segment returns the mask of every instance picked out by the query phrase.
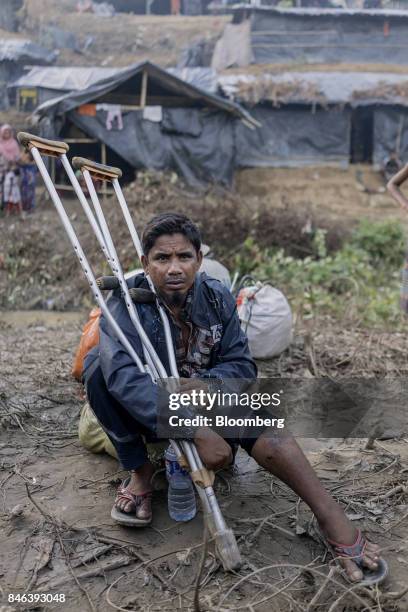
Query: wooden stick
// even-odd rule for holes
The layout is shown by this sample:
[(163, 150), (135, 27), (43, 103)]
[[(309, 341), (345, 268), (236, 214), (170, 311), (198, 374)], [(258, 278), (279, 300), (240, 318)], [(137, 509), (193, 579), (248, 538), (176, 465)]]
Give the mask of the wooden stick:
[(140, 105), (142, 109), (146, 107), (147, 92), (148, 74), (146, 70), (144, 70), (142, 74), (141, 97), (140, 95)]

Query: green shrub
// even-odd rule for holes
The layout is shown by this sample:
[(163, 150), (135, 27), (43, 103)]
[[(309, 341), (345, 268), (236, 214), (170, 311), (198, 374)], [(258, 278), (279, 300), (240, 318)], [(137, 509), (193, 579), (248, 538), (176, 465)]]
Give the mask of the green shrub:
[(371, 261), (375, 263), (379, 262), (388, 263), (393, 265), (400, 266), (405, 253), (406, 245), (405, 231), (400, 221), (388, 220), (381, 222), (373, 222), (364, 218), (353, 233), (351, 243), (358, 248), (362, 249), (368, 253)]
[(316, 256), (299, 259), (287, 254), (284, 250), (261, 249), (252, 238), (247, 239), (235, 259), (235, 267), (243, 274), (250, 274), (261, 280), (269, 280), (286, 294), (293, 308), (306, 318), (318, 314), (329, 314), (342, 318), (346, 316), (360, 320), (367, 325), (379, 325), (390, 324), (394, 326), (402, 325), (404, 321), (399, 308), (400, 273), (404, 252), (404, 237), (401, 228), (394, 222), (376, 223), (363, 221), (356, 230), (351, 240), (335, 253), (327, 254), (324, 231), (318, 230), (315, 235), (314, 246)]

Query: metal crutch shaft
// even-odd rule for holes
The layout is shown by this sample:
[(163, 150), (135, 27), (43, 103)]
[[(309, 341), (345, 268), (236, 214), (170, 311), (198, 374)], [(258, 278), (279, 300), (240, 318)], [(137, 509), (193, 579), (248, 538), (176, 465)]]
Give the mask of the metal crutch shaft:
[[(82, 157), (74, 157), (72, 161), (73, 167), (81, 171), (83, 175), (94, 206), (97, 199), (97, 195), (92, 181), (92, 177), (100, 180), (111, 181), (131, 236), (134, 245), (140, 261), (143, 254), (142, 246), (131, 216), (128, 207), (118, 180), (122, 174), (120, 169), (113, 167), (97, 163)], [(170, 328), (167, 317), (161, 305), (158, 302), (157, 305), (164, 329), (171, 373), (172, 377), (179, 378)], [(155, 289), (150, 277), (145, 275), (151, 289), (155, 294)], [(153, 346), (149, 350), (150, 354)]]
[[(132, 239), (140, 260), (141, 260), (143, 253), (142, 245), (125, 199), (120, 185), (118, 179), (116, 178), (112, 180), (112, 184)], [(174, 378), (179, 378), (178, 370), (170, 328), (167, 316), (164, 310), (159, 302), (156, 302), (163, 325), (171, 373)], [(149, 276), (146, 275), (147, 280), (152, 291), (155, 292), (154, 286)]]
[(103, 212), (92, 180), (88, 170), (84, 170), (83, 174), (100, 227), (107, 246), (112, 264), (112, 271), (118, 279), (125, 301), (126, 307), (132, 322), (136, 329), (141, 340), (146, 360), (151, 368), (156, 371), (158, 376), (162, 379), (167, 379), (167, 373), (160, 361), (156, 352), (140, 322), (138, 314), (133, 302), (130, 296), (129, 291), (113, 242), (105, 217)]
[[(127, 225), (134, 245), (141, 262), (143, 251), (141, 243), (128, 207), (118, 180), (121, 176), (121, 171), (117, 168), (99, 164), (87, 159), (80, 157), (74, 157), (72, 163), (75, 168), (81, 170), (84, 176), (89, 192), (91, 188), (89, 182), (90, 176), (102, 180), (111, 181), (121, 209)], [(163, 324), (169, 360), (171, 375), (176, 378), (179, 378), (170, 328), (167, 317), (160, 303), (157, 303), (158, 310)], [(155, 293), (155, 289), (148, 274), (146, 276), (150, 289)]]

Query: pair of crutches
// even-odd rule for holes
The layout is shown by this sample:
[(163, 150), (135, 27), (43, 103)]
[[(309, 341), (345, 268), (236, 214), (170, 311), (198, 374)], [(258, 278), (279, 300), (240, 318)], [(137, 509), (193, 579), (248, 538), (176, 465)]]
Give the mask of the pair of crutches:
[[(21, 145), (31, 153), (57, 211), (97, 303), (119, 341), (129, 354), (141, 372), (147, 372), (154, 382), (169, 381), (169, 377), (163, 365), (140, 322), (134, 301), (143, 301), (143, 291), (128, 288), (117, 254), (94, 184), (94, 179), (111, 182), (130, 233), (133, 244), (140, 259), (142, 255), (142, 246), (119, 183), (122, 173), (120, 169), (96, 163), (86, 159), (77, 157), (72, 160), (72, 168), (67, 157), (69, 147), (65, 142), (48, 140), (21, 131), (17, 136)], [(184, 440), (179, 441), (169, 440), (181, 465), (189, 470), (203, 507), (205, 520), (223, 566), (227, 570), (237, 569), (241, 564), (241, 559), (233, 531), (227, 527), (218, 504), (213, 488), (213, 474), (204, 467), (194, 443)], [(42, 158), (42, 155), (59, 158), (70, 181), (114, 276), (97, 280), (94, 275)], [(144, 364), (111, 314), (100, 289), (109, 289), (119, 286), (131, 320), (140, 338), (143, 348)], [(169, 322), (164, 309), (156, 298), (154, 286), (150, 278), (146, 276), (151, 291), (150, 295), (155, 301), (163, 324), (171, 373), (171, 380), (179, 378)], [(73, 168), (82, 172), (94, 210), (92, 210), (75, 174)]]

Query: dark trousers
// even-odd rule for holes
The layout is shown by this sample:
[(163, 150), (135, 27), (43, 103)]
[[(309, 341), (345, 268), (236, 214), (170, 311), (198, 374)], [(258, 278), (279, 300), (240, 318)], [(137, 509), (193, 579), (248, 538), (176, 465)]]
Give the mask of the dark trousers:
[(100, 367), (98, 366), (88, 377), (85, 371), (84, 379), (88, 400), (97, 419), (108, 436), (116, 450), (123, 469), (130, 470), (139, 468), (148, 461), (148, 454), (142, 435), (150, 442), (158, 441), (154, 435), (147, 431), (131, 417), (124, 407), (109, 393)]

